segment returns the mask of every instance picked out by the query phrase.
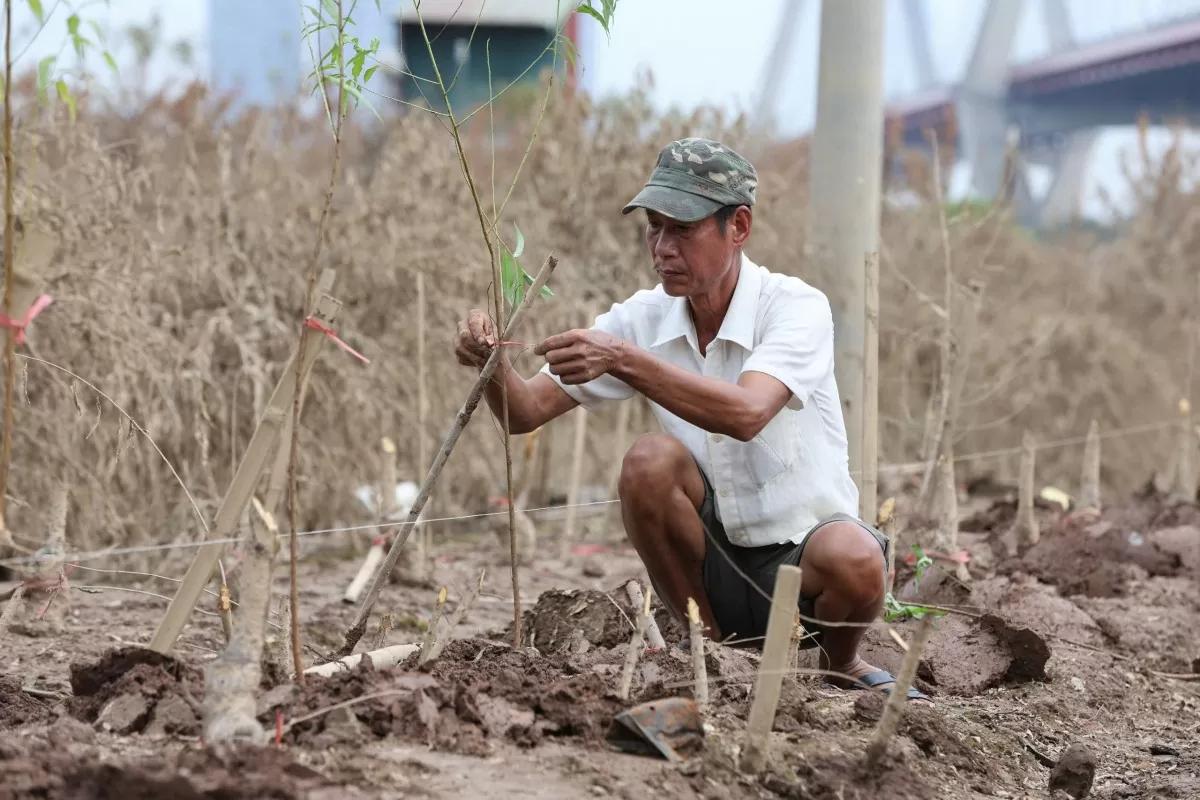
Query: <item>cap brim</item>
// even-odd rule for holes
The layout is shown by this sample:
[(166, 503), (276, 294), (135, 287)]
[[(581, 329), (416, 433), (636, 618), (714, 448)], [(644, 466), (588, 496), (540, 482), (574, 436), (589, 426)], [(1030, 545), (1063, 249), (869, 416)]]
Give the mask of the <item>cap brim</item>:
[(717, 201), (674, 188), (656, 185), (646, 185), (622, 210), (622, 214), (628, 214), (637, 208), (643, 208), (654, 211), (681, 222), (696, 222), (713, 214), (723, 206)]

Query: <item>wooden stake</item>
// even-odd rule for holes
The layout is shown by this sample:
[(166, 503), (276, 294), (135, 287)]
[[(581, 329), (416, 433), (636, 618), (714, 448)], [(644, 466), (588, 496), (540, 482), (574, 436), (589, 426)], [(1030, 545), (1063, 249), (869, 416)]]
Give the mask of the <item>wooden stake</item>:
[[(426, 349), (427, 305), (423, 272), (417, 272), (418, 331), (417, 336), (418, 398), (418, 416), (417, 435), (418, 466), (415, 475), (427, 469), (429, 464), (428, 394), (427, 356)], [(415, 574), (418, 580), (424, 581), (431, 578), (431, 536), (429, 526), (419, 524), (416, 531), (417, 539)]]
[(580, 405), (575, 411), (575, 418), (573, 458), (568, 495), (565, 524), (561, 542), (560, 558), (565, 562), (569, 559), (572, 547), (575, 542), (583, 463), (585, 451), (589, 411)]
[(1080, 484), (1079, 501), (1079, 509), (1101, 510), (1101, 488), (1100, 484), (1101, 442), (1099, 434), (1098, 422), (1093, 418), (1090, 423), (1085, 444)]
[(255, 512), (250, 519), (250, 540), (246, 544), (246, 555), (241, 567), (242, 585), (239, 609), (239, 624), (233, 631), (224, 652), (205, 669), (205, 741), (210, 742), (231, 742), (241, 744), (261, 744), (266, 742), (266, 733), (256, 719), (255, 694), (261, 679), (261, 666), (270, 601), (272, 563), (278, 551), (278, 527), (272, 515), (266, 511), (256, 498), (252, 498)]
[(694, 698), (700, 713), (704, 714), (707, 710), (709, 699), (705, 657), (705, 641), (701, 625), (700, 616), (698, 606), (694, 599), (688, 597), (687, 610), (689, 625), (690, 646), (694, 673)]
[[(350, 654), (366, 630), (367, 621), (385, 582), (433, 490), (448, 458), (478, 405), (487, 384), (491, 379), (501, 359), (501, 348), (497, 347), (489, 357), (442, 445), (405, 520), (394, 537), (384, 561), (372, 582), (367, 595), (351, 627), (347, 631), (338, 655), (345, 656)], [(511, 340), (534, 298), (538, 296), (558, 263), (554, 256), (549, 256), (532, 284), (527, 290), (521, 304), (511, 316), (502, 336), (503, 340)]]
[(892, 594), (894, 586), (896, 542), (896, 502), (894, 497), (889, 497), (880, 505), (876, 523), (882, 532), (888, 537), (887, 560), (886, 594)]
[[(612, 452), (607, 479), (608, 496), (609, 500), (619, 501), (618, 489), (620, 476), (625, 454), (628, 447), (628, 437), (631, 419), (634, 408), (634, 397), (619, 404), (617, 409), (616, 428), (614, 435)], [(607, 510), (606, 516), (610, 523), (614, 522), (620, 524), (622, 517), (620, 511), (620, 502), (614, 502)]]
[(643, 604), (635, 622), (635, 630), (631, 639), (624, 663), (618, 694), (622, 700), (628, 700), (630, 694), (633, 677), (637, 662), (644, 647), (644, 635), (651, 618), (650, 608), (652, 593), (652, 588), (646, 587)]
[(889, 741), (894, 734), (906, 704), (908, 691), (916, 674), (921, 655), (931, 630), (933, 616), (927, 614), (923, 618), (909, 645), (896, 679), (894, 687), (889, 696), (866, 753), (866, 765), (872, 769), (886, 750)]
[(778, 571), (772, 601), (763, 653), (753, 693), (752, 705), (747, 726), (746, 740), (742, 765), (745, 770), (756, 773), (762, 770), (767, 761), (770, 733), (774, 722), (783, 677), (788, 661), (788, 651), (800, 596), (802, 572), (798, 567), (783, 565)]
[[(948, 440), (945, 445), (945, 452), (939, 457), (938, 474), (938, 549), (944, 552), (953, 554), (959, 551), (958, 537), (959, 525), (958, 497), (952, 444)], [(968, 582), (971, 576), (964, 563), (957, 562), (955, 577), (962, 582)]]
[(1179, 452), (1175, 474), (1176, 478), (1174, 495), (1185, 503), (1195, 501), (1196, 494), (1197, 478), (1195, 466), (1196, 436), (1194, 432), (1191, 404), (1187, 398), (1181, 398), (1178, 406), (1180, 415)]
[[(306, 348), (304, 363), (298, 364), (296, 355), (290, 360), (272, 394), (262, 417), (248, 445), (220, 508), (217, 512), (209, 538), (226, 539), (233, 533), (243, 516), (262, 471), (271, 455), (285, 451), (275, 464), (287, 462), (287, 448), (280, 446), (288, 409), (294, 397), (297, 378), (301, 380), (301, 392), (307, 385), (307, 377), (321, 349), (319, 336), (315, 346)], [(198, 550), (149, 645), (149, 649), (165, 654), (170, 652), (212, 574), (223, 548), (221, 544), (206, 544)], [(323, 293), (313, 314), (321, 324), (332, 325), (335, 320), (338, 303)], [(282, 481), (275, 481), (273, 475), (266, 508), (269, 512), (282, 488)], [(322, 276), (320, 290), (326, 293), (332, 286), (334, 273), (328, 269)]]
[(1027, 430), (1023, 433), (1021, 458), (1017, 516), (1016, 522), (1017, 542), (1019, 550), (1035, 545), (1040, 537), (1034, 502), (1035, 490), (1035, 471), (1036, 443), (1032, 433)]
[(877, 516), (878, 453), (878, 348), (879, 304), (878, 282), (879, 278), (879, 253), (873, 252), (866, 255), (865, 272), (865, 295), (866, 325), (864, 349), (862, 467), (860, 506), (860, 519), (871, 520)]

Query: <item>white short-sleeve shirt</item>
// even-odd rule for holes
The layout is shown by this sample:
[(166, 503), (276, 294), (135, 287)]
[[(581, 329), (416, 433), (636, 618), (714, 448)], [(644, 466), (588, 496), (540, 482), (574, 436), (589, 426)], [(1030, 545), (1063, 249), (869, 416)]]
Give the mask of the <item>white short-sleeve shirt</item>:
[[(757, 371), (776, 377), (792, 391), (792, 398), (753, 440), (744, 443), (724, 435), (710, 433), (678, 417), (656, 403), (650, 403), (664, 432), (685, 444), (712, 484), (717, 512), (733, 545), (750, 547), (801, 541), (817, 522), (837, 512), (857, 516), (858, 491), (849, 474), (847, 438), (834, 373), (833, 322), (827, 296), (798, 278), (769, 272), (743, 256), (738, 283), (718, 335), (701, 356), (687, 298), (668, 296), (660, 286), (639, 292), (598, 317), (592, 327), (628, 341), (662, 359), (697, 374), (736, 383), (743, 371)], [(593, 409), (606, 401), (627, 400), (636, 394), (631, 387), (609, 374), (582, 385), (563, 385), (545, 366), (543, 370), (583, 407)]]

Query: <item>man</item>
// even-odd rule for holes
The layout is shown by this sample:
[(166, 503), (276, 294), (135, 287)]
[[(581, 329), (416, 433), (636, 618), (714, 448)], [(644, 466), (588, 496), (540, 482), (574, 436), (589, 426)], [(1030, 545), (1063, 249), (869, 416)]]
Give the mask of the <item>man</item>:
[[(742, 254), (752, 230), (757, 174), (748, 160), (718, 142), (690, 137), (665, 146), (644, 188), (622, 211), (644, 210), (646, 243), (661, 282), (602, 313), (591, 328), (551, 336), (533, 350), (547, 365), (529, 381), (514, 372), (506, 355), (485, 395), (494, 414), (501, 413), (501, 380), (507, 388), (511, 432), (529, 433), (580, 404), (588, 407), (641, 394), (649, 399), (664, 432), (640, 437), (625, 455), (618, 487), (625, 529), (661, 597), (678, 619), (693, 597), (711, 638), (759, 645), (765, 632), (776, 573), (781, 564), (799, 565), (803, 571), (800, 611), (811, 636), (803, 644), (821, 647), (821, 668), (847, 676), (827, 678), (839, 687), (892, 689), (894, 677), (866, 663), (857, 653), (865, 629), (881, 610), (885, 591), (886, 537), (855, 518), (859, 498), (848, 471), (847, 441), (833, 366), (833, 324), (827, 297), (800, 279), (769, 272)], [(460, 363), (481, 368), (497, 343), (496, 327), (477, 309), (459, 327), (455, 349)]]

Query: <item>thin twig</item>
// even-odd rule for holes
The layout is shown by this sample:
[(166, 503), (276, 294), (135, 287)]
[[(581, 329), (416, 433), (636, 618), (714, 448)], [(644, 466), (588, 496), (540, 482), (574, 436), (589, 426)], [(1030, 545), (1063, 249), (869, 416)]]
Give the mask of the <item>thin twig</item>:
[[(298, 488), (296, 472), (303, 381), (297, 379), (293, 399), (291, 432), (287, 473), (289, 492), (290, 604), (292, 657), (295, 681), (300, 685), (304, 683), (298, 585)], [(345, 23), (342, 0), (336, 0), (337, 26), (338, 99), (333, 125), (333, 161), (320, 218), (318, 222), (313, 251), (309, 266), (304, 308), (307, 312), (313, 305), (321, 250), (332, 208), (333, 196), (341, 159), (341, 135), (346, 106), (345, 87), (344, 33)], [(308, 327), (301, 327), (296, 363), (303, 363), (310, 338)]]
[[(5, 279), (3, 303), (5, 316), (10, 320), (13, 316), (14, 268), (15, 264), (14, 253), (15, 220), (14, 207), (14, 170), (12, 116), (12, 55), (11, 48), (13, 0), (9, 0), (5, 5), (5, 70), (4, 87), (4, 158), (5, 162), (4, 235), (4, 263)], [(6, 329), (5, 351), (4, 412), (2, 442), (0, 446), (0, 526), (5, 525), (7, 485), (11, 459), (15, 373), (15, 355), (16, 329), (8, 325)]]

